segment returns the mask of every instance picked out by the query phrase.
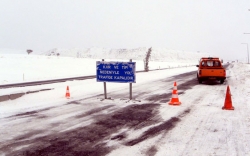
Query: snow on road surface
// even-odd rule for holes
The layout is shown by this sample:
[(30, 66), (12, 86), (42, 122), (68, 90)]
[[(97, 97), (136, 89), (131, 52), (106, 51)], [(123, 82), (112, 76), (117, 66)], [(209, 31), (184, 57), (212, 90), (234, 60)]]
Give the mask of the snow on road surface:
[[(183, 53), (182, 61), (162, 62), (150, 61), (150, 69), (158, 69), (185, 66), (180, 68), (152, 71), (145, 73), (138, 73), (136, 83), (133, 84), (133, 100), (128, 100), (129, 94), (129, 84), (107, 83), (107, 88), (109, 100), (103, 100), (103, 84), (93, 79), (35, 86), (1, 89), (0, 95), (22, 92), (26, 93), (32, 92), (14, 100), (0, 102), (0, 155), (16, 155), (20, 154), (27, 155), (63, 155), (67, 154), (78, 155), (204, 155), (249, 155), (249, 128), (250, 124), (249, 111), (249, 73), (250, 69), (249, 65), (240, 63), (230, 64), (227, 70), (227, 80), (224, 84), (210, 83), (199, 84), (196, 79), (196, 67), (189, 65), (194, 65), (198, 59), (194, 58), (185, 59), (187, 54)], [(1, 75), (0, 84), (76, 76), (91, 75), (95, 74), (95, 61), (101, 59), (92, 59), (42, 56), (36, 55), (11, 55), (0, 54), (0, 64), (7, 67), (0, 70)], [(233, 105), (236, 110), (230, 111), (220, 109), (224, 104), (227, 84), (231, 88)], [(179, 98), (182, 103), (179, 107), (168, 105), (172, 92), (174, 80), (177, 82)], [(137, 63), (137, 70), (143, 70), (143, 61), (135, 59)], [(66, 100), (65, 95), (67, 86), (69, 86), (71, 98)], [(177, 59), (173, 52), (173, 59)], [(35, 92), (38, 90), (46, 91)]]
[[(195, 75), (196, 68), (192, 67), (176, 69), (161, 70), (137, 74), (137, 83), (133, 85), (133, 94), (137, 100), (130, 101), (127, 99), (129, 95), (128, 84), (117, 84), (107, 83), (108, 95), (114, 100), (101, 100), (103, 97), (103, 83), (97, 83), (94, 79), (82, 81), (70, 81), (62, 83), (45, 85), (40, 87), (54, 88), (53, 90), (26, 95), (16, 100), (0, 103), (0, 119), (1, 123), (0, 132), (0, 148), (1, 154), (13, 155), (22, 153), (29, 155), (41, 153), (46, 154), (63, 154), (116, 155), (155, 155), (159, 156), (164, 155), (250, 155), (250, 130), (249, 104), (250, 90), (248, 87), (250, 83), (249, 76), (250, 67), (248, 64), (234, 63), (229, 66), (227, 70), (227, 79), (224, 84), (210, 83), (198, 84)], [(174, 81), (176, 81), (179, 94), (179, 98), (182, 103), (180, 106), (172, 106), (167, 103), (170, 99)], [(236, 110), (230, 111), (221, 109), (224, 104), (227, 84), (229, 85), (232, 93), (232, 103)], [(66, 85), (70, 85), (71, 99), (65, 99)], [(33, 87), (26, 87), (21, 90), (29, 90)]]
[[(249, 128), (250, 124), (249, 109), (249, 98), (250, 90), (248, 89), (249, 81), (246, 76), (249, 74), (249, 65), (241, 64), (234, 64), (229, 67), (228, 72), (228, 78), (226, 84), (222, 85), (208, 84), (195, 85), (192, 89), (185, 91), (184, 95), (179, 96), (182, 102), (182, 105), (178, 107), (172, 107), (162, 104), (160, 109), (161, 117), (167, 121), (176, 117), (177, 117), (176, 121), (169, 131), (167, 126), (164, 133), (162, 133), (135, 146), (130, 147), (122, 145), (114, 151), (107, 155), (118, 155), (122, 152), (125, 156), (134, 153), (137, 155), (159, 155), (157, 156), (166, 155), (250, 155), (250, 143)], [(226, 86), (228, 84), (231, 88), (233, 103), (235, 110), (231, 111), (222, 110), (221, 107), (224, 105)]]

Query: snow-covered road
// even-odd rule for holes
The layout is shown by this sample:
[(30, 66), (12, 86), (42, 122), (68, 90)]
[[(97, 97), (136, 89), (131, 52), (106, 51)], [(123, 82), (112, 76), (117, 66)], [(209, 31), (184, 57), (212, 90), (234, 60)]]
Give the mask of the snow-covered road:
[[(231, 65), (227, 70), (228, 78), (224, 84), (212, 83), (198, 84), (196, 77), (196, 68), (190, 67), (186, 68), (186, 72), (182, 72), (166, 70), (143, 73), (138, 74), (138, 83), (133, 84), (133, 94), (134, 100), (128, 100), (129, 95), (128, 84), (117, 84), (117, 87), (108, 86), (108, 96), (112, 100), (102, 100), (103, 96), (103, 91), (102, 84), (89, 80), (84, 81), (87, 92), (79, 89), (74, 89), (74, 86), (82, 85), (82, 81), (70, 82), (72, 98), (68, 101), (53, 92), (65, 91), (65, 83), (51, 85), (55, 88), (49, 91), (36, 93), (33, 95), (26, 95), (20, 98), (18, 103), (10, 101), (0, 105), (6, 112), (1, 112), (0, 143), (0, 154), (13, 155), (23, 154), (26, 155), (35, 155), (39, 154), (44, 155), (108, 155), (112, 156), (123, 155), (146, 155), (150, 156), (154, 155), (158, 156), (167, 155), (246, 155), (250, 154), (250, 130), (249, 102), (247, 102), (249, 93), (243, 85), (246, 80), (237, 74), (245, 71), (239, 70), (241, 65), (235, 66)], [(224, 104), (226, 88), (230, 84), (235, 111), (229, 111), (221, 109)], [(179, 94), (179, 100), (183, 103), (179, 106), (168, 105), (172, 92), (174, 80), (176, 81)], [(100, 91), (92, 90), (93, 87), (100, 87)], [(147, 79), (143, 80), (146, 77), (154, 77), (151, 81)], [(52, 101), (53, 97), (49, 94), (60, 98)], [(44, 101), (38, 101), (39, 97), (44, 97)], [(87, 96), (82, 97), (85, 92)], [(14, 110), (13, 107), (19, 107)]]

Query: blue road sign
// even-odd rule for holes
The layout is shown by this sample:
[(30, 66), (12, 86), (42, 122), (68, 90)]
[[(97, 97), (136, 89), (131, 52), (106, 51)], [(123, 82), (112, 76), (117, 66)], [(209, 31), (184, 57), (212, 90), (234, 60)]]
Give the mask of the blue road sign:
[(97, 82), (110, 82), (127, 83), (135, 83), (136, 81), (135, 68), (136, 62), (112, 62), (98, 61), (96, 62), (97, 68), (97, 75), (96, 73), (97, 78)]

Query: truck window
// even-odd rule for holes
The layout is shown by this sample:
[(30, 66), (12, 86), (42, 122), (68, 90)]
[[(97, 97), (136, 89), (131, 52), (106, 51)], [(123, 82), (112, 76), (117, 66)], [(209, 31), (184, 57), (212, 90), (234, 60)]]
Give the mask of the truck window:
[(209, 67), (220, 67), (221, 65), (221, 63), (219, 61), (215, 60), (205, 60), (201, 62), (201, 66), (206, 67), (206, 66)]
[(213, 61), (207, 61), (207, 66), (212, 67), (213, 65)]
[(218, 61), (214, 61), (214, 65), (215, 67), (219, 67), (220, 66), (220, 62)]
[(201, 65), (203, 66), (207, 66), (206, 62), (204, 61), (202, 61)]

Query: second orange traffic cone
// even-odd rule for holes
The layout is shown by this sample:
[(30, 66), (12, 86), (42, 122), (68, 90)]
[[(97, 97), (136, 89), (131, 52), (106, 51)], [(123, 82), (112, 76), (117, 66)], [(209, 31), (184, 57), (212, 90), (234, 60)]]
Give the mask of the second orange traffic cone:
[(227, 86), (226, 96), (225, 99), (224, 106), (222, 107), (223, 111), (224, 109), (227, 110), (234, 110), (234, 107), (232, 105), (231, 94), (229, 86)]
[(174, 83), (174, 87), (172, 93), (172, 97), (170, 101), (169, 102), (170, 105), (180, 105), (181, 103), (179, 100), (178, 96), (177, 85), (175, 81)]
[(65, 97), (69, 99), (70, 97), (69, 87), (67, 85), (66, 93)]

